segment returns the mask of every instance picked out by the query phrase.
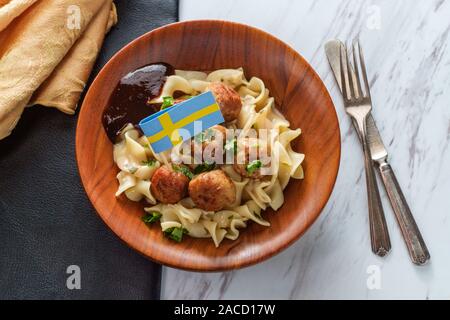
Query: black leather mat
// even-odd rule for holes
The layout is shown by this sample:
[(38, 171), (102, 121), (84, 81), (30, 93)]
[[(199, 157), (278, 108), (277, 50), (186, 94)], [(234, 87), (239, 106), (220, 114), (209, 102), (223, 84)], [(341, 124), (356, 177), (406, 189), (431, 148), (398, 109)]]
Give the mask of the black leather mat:
[[(0, 299), (158, 299), (160, 292), (161, 267), (140, 256), (117, 238), (98, 217), (86, 196), (79, 177), (75, 159), (75, 132), (77, 116), (69, 116), (53, 109), (37, 106), (26, 110), (12, 135), (0, 142)], [(176, 0), (117, 0), (119, 23), (107, 37), (91, 79), (111, 56), (124, 45), (138, 36), (159, 26), (178, 20), (178, 4)], [(68, 289), (65, 282), (69, 276), (66, 272), (70, 265), (79, 266), (81, 273), (81, 289)]]

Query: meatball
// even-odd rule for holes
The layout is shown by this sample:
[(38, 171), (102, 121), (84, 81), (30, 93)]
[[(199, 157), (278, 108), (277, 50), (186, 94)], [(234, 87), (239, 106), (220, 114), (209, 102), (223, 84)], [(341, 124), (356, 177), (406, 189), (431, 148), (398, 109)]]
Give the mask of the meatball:
[(239, 94), (233, 89), (222, 83), (218, 82), (214, 82), (209, 85), (209, 88), (213, 94), (221, 110), (223, 116), (226, 122), (233, 121), (238, 117), (242, 107), (242, 103)]
[(172, 204), (176, 203), (182, 199), (187, 196), (189, 180), (183, 173), (179, 172), (175, 172), (170, 166), (164, 165), (156, 170), (152, 177), (151, 182), (151, 186), (150, 188), (153, 196), (159, 201), (163, 203), (167, 203)]
[(227, 128), (221, 125), (215, 125), (210, 128), (212, 131), (213, 129), (213, 134), (216, 138), (220, 136), (221, 134), (221, 138), (225, 141), (226, 133)]
[(202, 150), (212, 142), (216, 141), (220, 141), (225, 144), (226, 136), (226, 131), (227, 129), (223, 126), (219, 125), (215, 125), (210, 128), (207, 129), (193, 138), (192, 141), (191, 147), (192, 149), (192, 153), (194, 153), (194, 146), (197, 145), (202, 144)]
[(270, 150), (270, 146), (261, 143), (261, 141), (257, 140), (253, 142), (249, 140), (243, 140), (238, 145), (238, 151), (233, 165), (233, 169), (243, 177), (258, 179), (262, 178), (261, 172), (261, 168), (269, 165), (271, 155)]
[(214, 170), (199, 175), (189, 182), (189, 195), (197, 207), (207, 211), (218, 211), (222, 209), (226, 206), (234, 202), (236, 198), (236, 192), (234, 184), (228, 176), (222, 170)]

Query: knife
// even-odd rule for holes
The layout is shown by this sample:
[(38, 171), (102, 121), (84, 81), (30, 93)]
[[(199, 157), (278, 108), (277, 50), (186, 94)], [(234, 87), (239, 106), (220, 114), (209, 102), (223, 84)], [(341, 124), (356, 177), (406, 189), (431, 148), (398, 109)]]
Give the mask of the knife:
[[(393, 170), (388, 161), (388, 153), (383, 143), (381, 136), (371, 113), (367, 118), (366, 128), (369, 147), (372, 159), (381, 177), (386, 190), (395, 215), (411, 259), (414, 264), (421, 265), (425, 264), (430, 258), (429, 252), (401, 189)], [(342, 88), (340, 72), (340, 49), (343, 44), (338, 40), (330, 40), (325, 45), (325, 51), (336, 81), (342, 94)], [(353, 121), (353, 124), (361, 142), (361, 134)], [(352, 73), (354, 72), (350, 65), (349, 67)]]

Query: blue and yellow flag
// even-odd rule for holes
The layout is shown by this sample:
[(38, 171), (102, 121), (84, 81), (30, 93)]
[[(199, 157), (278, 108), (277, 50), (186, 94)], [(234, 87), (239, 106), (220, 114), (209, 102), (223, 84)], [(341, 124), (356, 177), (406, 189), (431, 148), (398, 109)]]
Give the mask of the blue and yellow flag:
[(143, 132), (147, 137), (154, 152), (158, 153), (166, 150), (217, 124), (225, 122), (220, 109), (211, 92), (207, 92), (160, 111), (142, 120), (139, 124)]

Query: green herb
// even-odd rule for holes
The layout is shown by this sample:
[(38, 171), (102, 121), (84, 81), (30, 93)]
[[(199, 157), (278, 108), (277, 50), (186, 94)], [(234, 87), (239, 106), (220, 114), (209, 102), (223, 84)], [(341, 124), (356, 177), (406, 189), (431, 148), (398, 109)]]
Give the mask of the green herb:
[(175, 172), (178, 172), (183, 174), (190, 179), (194, 178), (193, 177), (193, 173), (187, 167), (180, 165), (173, 164), (172, 167)]
[(162, 214), (160, 212), (156, 211), (152, 211), (147, 213), (140, 219), (145, 223), (147, 224), (151, 224), (157, 221), (161, 218)]
[(199, 165), (194, 169), (193, 173), (196, 175), (201, 173), (204, 172), (210, 171), (215, 169), (216, 167), (216, 163), (214, 162), (212, 163), (204, 163)]
[(194, 136), (194, 138), (195, 142), (200, 143), (202, 143), (211, 140), (211, 139), (214, 134), (214, 130), (211, 128), (208, 129)]
[(174, 98), (170, 96), (166, 96), (162, 98), (163, 100), (163, 102), (161, 106), (161, 110), (163, 110), (173, 105), (174, 103)]
[(208, 128), (208, 129), (204, 131), (204, 136), (206, 140), (211, 140), (215, 135), (215, 130), (211, 128)]
[(225, 151), (229, 151), (233, 150), (233, 152), (236, 156), (237, 152), (237, 140), (235, 136), (232, 140), (228, 140), (225, 145), (224, 147)]
[(146, 144), (142, 147), (149, 149), (150, 149), (150, 145), (148, 144)]
[(201, 133), (200, 133), (194, 136), (194, 141), (199, 144), (203, 143), (205, 140), (204, 141), (204, 136), (203, 132)]
[(142, 161), (143, 166), (144, 165), (148, 165), (146, 166), (151, 167), (155, 165), (156, 161), (155, 159), (150, 159), (146, 161)]
[(261, 168), (262, 164), (263, 163), (259, 160), (255, 160), (246, 165), (246, 170), (249, 174), (253, 174), (257, 169)]
[(173, 227), (165, 230), (164, 231), (164, 235), (173, 240), (177, 242), (181, 242), (183, 237), (183, 234), (187, 234), (188, 232), (188, 230), (184, 228), (180, 227)]

